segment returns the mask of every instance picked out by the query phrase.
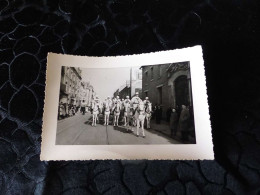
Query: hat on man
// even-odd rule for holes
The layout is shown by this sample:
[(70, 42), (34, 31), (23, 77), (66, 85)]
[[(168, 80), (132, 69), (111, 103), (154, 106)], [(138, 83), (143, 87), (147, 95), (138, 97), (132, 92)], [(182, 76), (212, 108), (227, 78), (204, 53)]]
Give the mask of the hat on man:
[(148, 100), (150, 98), (147, 97), (144, 99)]
[(126, 96), (126, 99), (129, 99), (129, 96)]
[(139, 92), (136, 92), (135, 95), (139, 95)]

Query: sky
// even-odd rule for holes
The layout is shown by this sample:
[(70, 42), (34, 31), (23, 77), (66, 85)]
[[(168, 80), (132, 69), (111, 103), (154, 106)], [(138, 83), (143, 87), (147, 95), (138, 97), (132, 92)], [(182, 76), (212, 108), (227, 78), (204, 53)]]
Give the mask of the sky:
[(127, 80), (130, 80), (130, 67), (126, 68), (86, 68), (82, 69), (82, 81), (89, 81), (90, 83), (94, 88), (94, 89), (99, 97), (102, 101), (108, 96), (112, 97), (113, 93), (121, 86), (126, 83)]

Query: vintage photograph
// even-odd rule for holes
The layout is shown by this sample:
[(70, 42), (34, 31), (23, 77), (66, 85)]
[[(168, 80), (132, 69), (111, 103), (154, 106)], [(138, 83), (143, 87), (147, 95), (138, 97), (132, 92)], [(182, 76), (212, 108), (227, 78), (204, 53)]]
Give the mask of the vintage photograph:
[(111, 68), (87, 68), (68, 66), (62, 66), (61, 70), (59, 98), (56, 138), (56, 145), (125, 145), (148, 144), (196, 144), (196, 130), (195, 132), (192, 93), (192, 86), (190, 72), (190, 65), (189, 61), (161, 64)]
[(42, 133), (41, 160), (87, 160), (122, 159), (129, 160), (144, 159), (153, 160), (157, 159), (176, 160), (214, 159), (210, 120), (202, 49), (200, 45), (194, 47), (135, 55), (103, 57), (81, 56), (49, 53), (47, 62), (45, 95)]

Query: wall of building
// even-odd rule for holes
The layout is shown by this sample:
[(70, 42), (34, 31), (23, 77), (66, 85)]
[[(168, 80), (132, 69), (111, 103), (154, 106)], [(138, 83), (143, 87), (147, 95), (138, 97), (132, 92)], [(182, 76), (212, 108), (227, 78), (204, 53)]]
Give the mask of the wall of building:
[(127, 80), (126, 79), (125, 84), (121, 85), (113, 94), (113, 97), (120, 96), (120, 98), (121, 98), (125, 99), (126, 96), (133, 97), (135, 94), (135, 92), (139, 92), (139, 94), (142, 94), (142, 70), (138, 67), (134, 67), (133, 67), (131, 72), (130, 70), (130, 74), (132, 73), (131, 80)]
[(119, 95), (121, 99), (125, 99), (127, 95), (128, 96), (130, 97), (130, 87), (129, 86), (125, 86), (119, 93)]
[(131, 97), (133, 97), (137, 91), (138, 92), (140, 93), (138, 94), (142, 94), (142, 80), (138, 79), (139, 80), (133, 80), (132, 83)]
[(82, 81), (81, 84), (80, 91), (79, 89), (80, 93), (80, 104), (83, 106), (90, 106), (91, 104), (91, 102), (94, 97), (93, 98), (94, 94), (94, 90), (93, 86), (91, 86), (89, 82), (86, 82)]
[(78, 106), (80, 103), (79, 91), (81, 84), (81, 69), (72, 67), (62, 67), (61, 78), (61, 85), (60, 89), (63, 100), (67, 95), (67, 102), (68, 104), (72, 104)]
[[(169, 64), (165, 64), (153, 66), (142, 66), (142, 95), (143, 100), (147, 95), (154, 106), (158, 105), (162, 107), (163, 111), (163, 118), (166, 118), (166, 112), (168, 108), (172, 107), (176, 107), (176, 97), (175, 90), (174, 86), (175, 86), (174, 82), (178, 77), (183, 75), (186, 76), (190, 83), (190, 75), (188, 62), (183, 63)], [(191, 88), (189, 88), (189, 98), (191, 101)]]

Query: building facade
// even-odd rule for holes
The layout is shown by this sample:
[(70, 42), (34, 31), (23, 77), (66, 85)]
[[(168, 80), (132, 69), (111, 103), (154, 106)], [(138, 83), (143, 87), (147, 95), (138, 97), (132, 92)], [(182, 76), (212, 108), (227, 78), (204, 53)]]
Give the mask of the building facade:
[(119, 95), (119, 89), (118, 89), (113, 93), (112, 97), (120, 96)]
[(131, 98), (136, 94), (134, 93), (139, 92), (139, 94), (142, 94), (142, 70), (138, 67), (134, 67), (130, 72), (130, 80), (126, 80), (126, 83), (122, 85), (113, 93), (113, 97), (119, 96), (122, 100), (122, 98), (125, 99), (127, 95), (129, 98)]
[(80, 104), (81, 106), (85, 106), (90, 107), (91, 105), (92, 98), (93, 100), (95, 95), (95, 94), (93, 86), (88, 82), (81, 81), (83, 82), (81, 82), (80, 91)]
[(80, 68), (72, 67), (67, 67), (63, 66), (61, 71), (61, 75), (60, 94), (60, 102), (65, 103), (71, 105), (79, 106), (80, 102), (80, 97), (79, 95), (81, 83), (81, 75), (82, 71)]
[(132, 72), (131, 75), (132, 73), (131, 90), (131, 95), (129, 96), (133, 97), (137, 91), (138, 92), (140, 93), (138, 94), (142, 94), (142, 71), (139, 67), (137, 68), (132, 68)]
[(137, 91), (139, 94), (142, 94), (142, 80), (138, 80), (140, 79), (132, 81), (131, 90), (131, 97), (133, 97)]
[(125, 99), (127, 95), (128, 96), (130, 97), (130, 86), (128, 85), (127, 84), (124, 88), (119, 91), (119, 95), (121, 99), (122, 98)]
[(162, 107), (163, 116), (161, 117), (165, 118), (167, 109), (172, 107), (180, 109), (181, 105), (192, 106), (192, 97), (191, 84), (190, 73), (189, 62), (182, 62), (180, 63), (174, 63), (149, 66), (142, 66), (142, 98), (149, 97), (150, 101), (152, 102), (153, 106), (157, 105)]

